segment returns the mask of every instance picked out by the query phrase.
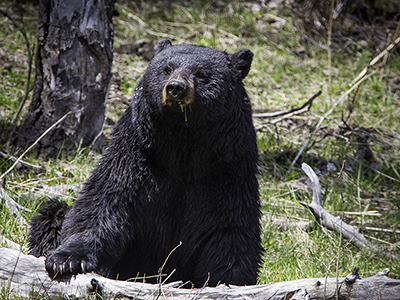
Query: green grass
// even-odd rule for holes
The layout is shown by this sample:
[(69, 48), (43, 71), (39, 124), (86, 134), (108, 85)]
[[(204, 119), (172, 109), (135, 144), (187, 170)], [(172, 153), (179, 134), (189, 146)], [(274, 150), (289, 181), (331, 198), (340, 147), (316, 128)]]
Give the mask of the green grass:
[[(292, 14), (288, 11), (254, 11), (239, 2), (214, 4), (209, 1), (199, 1), (190, 8), (178, 1), (165, 9), (150, 2), (141, 5), (121, 1), (116, 4), (120, 15), (115, 18), (115, 46), (145, 38), (152, 39), (170, 38), (175, 43), (197, 43), (233, 53), (243, 47), (251, 49), (255, 54), (251, 70), (244, 82), (255, 109), (283, 110), (300, 105), (321, 89), (323, 94), (315, 99), (311, 110), (315, 115), (307, 114), (271, 125), (258, 133), (261, 173), (259, 177), (263, 216), (263, 242), (265, 249), (264, 262), (260, 270), (259, 284), (310, 277), (345, 276), (357, 265), (362, 277), (370, 276), (387, 267), (392, 270), (391, 277), (400, 278), (400, 254), (399, 233), (383, 230), (398, 230), (400, 198), (400, 92), (393, 92), (395, 80), (400, 78), (400, 56), (392, 55), (391, 72), (392, 76), (387, 87), (385, 80), (379, 81), (379, 67), (372, 68), (378, 72), (368, 79), (330, 114), (315, 135), (313, 145), (303, 153), (289, 174), (289, 168), (300, 149), (308, 140), (318, 121), (350, 86), (352, 81), (375, 55), (370, 49), (356, 47), (351, 51), (335, 51), (332, 61), (332, 85), (329, 89), (327, 71), (327, 55), (324, 50), (306, 42), (292, 24)], [(87, 178), (100, 155), (83, 148), (75, 157), (46, 162), (32, 155), (24, 159), (42, 167), (42, 172), (23, 167), (15, 170), (6, 177), (5, 190), (20, 204), (35, 211), (43, 198), (32, 200), (32, 195), (39, 186), (52, 186), (82, 184)], [(3, 18), (0, 22), (7, 25), (0, 35), (1, 47), (15, 64), (11, 71), (0, 68), (3, 79), (0, 85), (0, 129), (13, 127), (10, 123), (25, 89), (26, 67), (22, 62), (27, 60), (24, 42), (19, 33)], [(306, 187), (306, 176), (299, 167), (303, 161), (320, 171), (318, 175), (321, 182), (323, 207), (328, 211), (355, 227), (362, 227), (367, 238), (381, 249), (382, 256), (363, 250), (341, 239), (340, 235), (313, 223), (314, 217), (298, 201), (311, 202), (312, 193)], [(114, 69), (120, 74), (123, 94), (130, 96), (137, 80), (148, 63), (139, 57), (124, 54), (115, 56)], [(18, 217), (10, 215), (2, 205), (0, 215), (0, 228), (7, 238), (22, 245), (26, 245), (27, 226)], [(370, 136), (367, 142), (375, 158), (364, 157), (361, 165), (353, 159), (366, 145), (357, 141), (357, 137)], [(285, 220), (295, 225), (301, 222), (311, 222), (312, 226), (302, 228), (297, 226), (284, 230), (276, 226), (275, 219)], [(35, 42), (35, 18), (27, 21), (31, 44)], [(354, 132), (343, 129), (342, 118), (349, 115), (348, 103), (355, 106), (347, 122)], [(274, 30), (273, 17), (284, 19), (286, 23), (279, 31)], [(0, 158), (0, 173), (11, 167), (10, 161)], [(1, 133), (0, 151), (7, 150), (7, 134)], [(77, 192), (66, 191), (64, 196), (70, 203)], [(24, 213), (23, 217), (27, 222), (34, 213)], [(385, 253), (393, 254), (395, 259), (389, 260)], [(376, 162), (378, 171), (371, 166)]]

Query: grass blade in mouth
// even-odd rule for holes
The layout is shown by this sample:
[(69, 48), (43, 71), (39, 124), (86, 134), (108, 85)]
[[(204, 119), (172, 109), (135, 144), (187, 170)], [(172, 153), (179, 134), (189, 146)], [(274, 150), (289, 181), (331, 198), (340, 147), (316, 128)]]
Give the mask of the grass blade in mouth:
[(182, 113), (183, 112), (184, 112), (185, 118), (185, 122), (187, 122), (187, 105), (181, 101), (177, 103), (180, 105)]

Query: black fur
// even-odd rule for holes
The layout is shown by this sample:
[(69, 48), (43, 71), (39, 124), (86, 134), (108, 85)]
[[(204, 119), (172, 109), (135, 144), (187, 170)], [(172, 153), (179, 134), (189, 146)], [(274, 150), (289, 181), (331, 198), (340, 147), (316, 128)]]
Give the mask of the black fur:
[(70, 208), (65, 202), (49, 199), (46, 203), (46, 205), (41, 207), (37, 212), (37, 215), (32, 218), (30, 222), (30, 232), (28, 238), (28, 247), (31, 249), (29, 253), (37, 257), (45, 255), (50, 251), (56, 249), (60, 245), (61, 241), (60, 234), (64, 217)]
[[(93, 271), (110, 278), (126, 279), (146, 275), (156, 275), (173, 248), (183, 242), (170, 256), (162, 271), (164, 275), (176, 270), (169, 280), (189, 280), (199, 288), (207, 282), (212, 286), (222, 283), (241, 285), (255, 284), (262, 251), (260, 236), (260, 206), (256, 174), (258, 158), (255, 132), (253, 127), (250, 102), (241, 81), (249, 72), (253, 54), (245, 48), (234, 54), (194, 45), (173, 45), (168, 41), (161, 41), (157, 52), (135, 90), (132, 104), (118, 123), (112, 141), (65, 218), (62, 228), (60, 245), (53, 251), (54, 245), (41, 241), (37, 237), (46, 234), (47, 227), (32, 226), (30, 237), (31, 253), (47, 254), (46, 268), (50, 275), (88, 272)], [(163, 100), (163, 89), (172, 77), (184, 83), (189, 91), (182, 94), (182, 99), (176, 99), (180, 94), (174, 93)], [(194, 102), (186, 102), (186, 94), (194, 95)], [(32, 225), (40, 223), (37, 217)]]

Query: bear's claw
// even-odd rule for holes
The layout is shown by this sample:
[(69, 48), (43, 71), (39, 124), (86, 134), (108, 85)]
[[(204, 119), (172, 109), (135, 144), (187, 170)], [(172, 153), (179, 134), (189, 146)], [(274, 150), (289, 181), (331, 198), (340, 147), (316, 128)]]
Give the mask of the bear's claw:
[(74, 275), (82, 273), (87, 273), (95, 271), (95, 267), (93, 263), (90, 262), (83, 259), (75, 258), (71, 255), (65, 256), (67, 255), (56, 253), (52, 253), (47, 257), (46, 262), (46, 269), (50, 276), (55, 277), (69, 274)]

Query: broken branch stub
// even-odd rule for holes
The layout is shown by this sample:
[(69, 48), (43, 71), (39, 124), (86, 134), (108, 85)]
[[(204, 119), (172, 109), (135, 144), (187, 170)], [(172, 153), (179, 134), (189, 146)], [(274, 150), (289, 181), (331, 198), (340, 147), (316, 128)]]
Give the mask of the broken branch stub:
[(315, 217), (318, 222), (324, 227), (332, 231), (341, 232), (344, 238), (348, 240), (353, 241), (357, 246), (362, 248), (366, 247), (368, 248), (375, 249), (375, 246), (364, 237), (361, 233), (359, 228), (354, 228), (354, 227), (343, 222), (339, 216), (334, 216), (328, 212), (322, 207), (321, 194), (321, 187), (317, 176), (311, 167), (308, 164), (304, 163), (302, 165), (303, 172), (304, 171), (310, 179), (313, 192), (313, 198), (311, 204), (308, 204), (300, 201), (300, 204), (309, 209)]

